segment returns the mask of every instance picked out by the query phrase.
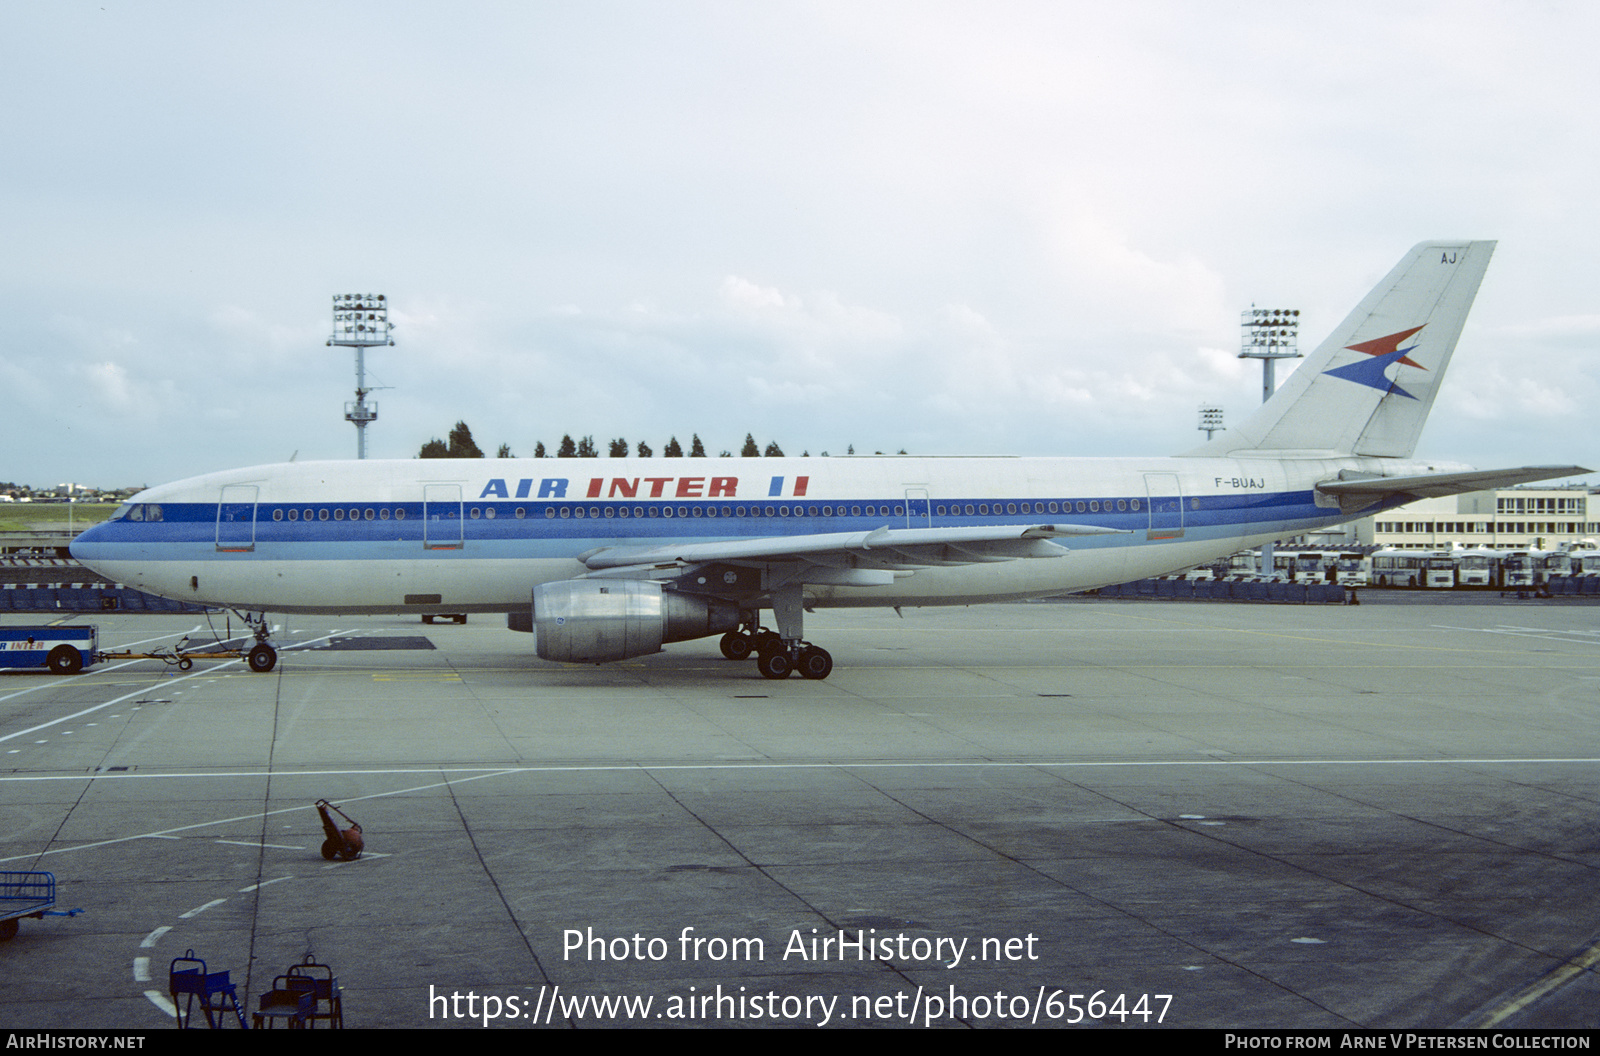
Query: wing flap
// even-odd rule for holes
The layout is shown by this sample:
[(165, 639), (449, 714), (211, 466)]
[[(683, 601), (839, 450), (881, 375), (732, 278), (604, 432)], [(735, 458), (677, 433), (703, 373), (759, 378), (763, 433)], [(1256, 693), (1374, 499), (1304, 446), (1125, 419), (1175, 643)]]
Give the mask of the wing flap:
[(612, 547), (583, 555), (584, 564), (591, 570), (665, 564), (691, 564), (718, 561), (799, 560), (825, 566), (904, 568), (918, 565), (953, 564), (1063, 556), (1067, 550), (1051, 539), (1128, 533), (1122, 530), (1090, 525), (1049, 525), (891, 529), (886, 526), (867, 532), (833, 533), (692, 543), (660, 547)]

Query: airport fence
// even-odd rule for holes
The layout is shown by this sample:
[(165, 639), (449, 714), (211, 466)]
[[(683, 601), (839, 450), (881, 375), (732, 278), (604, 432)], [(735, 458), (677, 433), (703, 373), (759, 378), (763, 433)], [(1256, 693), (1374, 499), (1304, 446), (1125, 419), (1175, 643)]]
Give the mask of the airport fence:
[(0, 614), (15, 613), (113, 612), (167, 614), (192, 614), (218, 610), (208, 607), (160, 597), (126, 587), (110, 586), (87, 587), (81, 586), (7, 586), (0, 590)]
[(1179, 600), (1202, 599), (1294, 604), (1344, 604), (1347, 600), (1347, 588), (1340, 584), (1169, 579), (1144, 579), (1123, 584), (1102, 588), (1097, 593), (1100, 598), (1150, 598), (1160, 600)]

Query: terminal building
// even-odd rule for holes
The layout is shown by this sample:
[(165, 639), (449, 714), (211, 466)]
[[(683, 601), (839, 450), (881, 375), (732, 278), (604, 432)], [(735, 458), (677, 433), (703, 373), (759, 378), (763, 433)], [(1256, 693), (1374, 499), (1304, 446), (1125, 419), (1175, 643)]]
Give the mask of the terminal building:
[(1600, 489), (1580, 485), (1563, 487), (1518, 487), (1421, 500), (1352, 523), (1348, 540), (1352, 545), (1414, 549), (1484, 548), (1557, 550), (1600, 537)]

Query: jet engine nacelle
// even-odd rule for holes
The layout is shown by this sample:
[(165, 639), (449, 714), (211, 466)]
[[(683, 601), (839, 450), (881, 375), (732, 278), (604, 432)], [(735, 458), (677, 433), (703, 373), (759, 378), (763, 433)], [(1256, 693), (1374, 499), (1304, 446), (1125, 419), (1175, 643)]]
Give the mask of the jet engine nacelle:
[(733, 603), (663, 590), (659, 582), (620, 580), (562, 580), (540, 585), (532, 591), (532, 625), (537, 634), (537, 653), (543, 659), (568, 662), (591, 663), (620, 660), (661, 651), (662, 643), (700, 638), (738, 629), (740, 622), (738, 606)]

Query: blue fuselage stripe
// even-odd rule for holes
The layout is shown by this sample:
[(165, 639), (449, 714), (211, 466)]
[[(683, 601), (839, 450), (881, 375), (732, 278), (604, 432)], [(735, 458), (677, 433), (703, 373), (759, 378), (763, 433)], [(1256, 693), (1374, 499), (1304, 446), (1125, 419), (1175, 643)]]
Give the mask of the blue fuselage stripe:
[[(74, 548), (86, 556), (113, 559), (137, 546), (139, 559), (194, 558), (209, 550), (219, 558), (348, 559), (357, 543), (366, 556), (415, 556), (419, 550), (438, 557), (562, 558), (599, 546), (776, 537), (871, 530), (880, 527), (985, 527), (1058, 523), (1085, 524), (1133, 532), (1142, 544), (1145, 529), (1182, 527), (1188, 539), (1253, 535), (1276, 528), (1298, 530), (1348, 519), (1336, 508), (1318, 507), (1310, 490), (1251, 494), (1055, 500), (892, 500), (836, 502), (783, 500), (611, 501), (514, 502), (410, 503), (266, 503), (235, 506), (207, 503), (161, 503), (158, 520), (118, 520), (99, 525), (80, 536)], [(1073, 538), (1074, 550), (1128, 545), (1128, 535)], [(469, 549), (424, 549), (424, 541), (434, 547), (460, 541)], [(228, 552), (229, 543), (254, 545), (255, 550)], [(172, 546), (165, 554), (145, 549)]]

